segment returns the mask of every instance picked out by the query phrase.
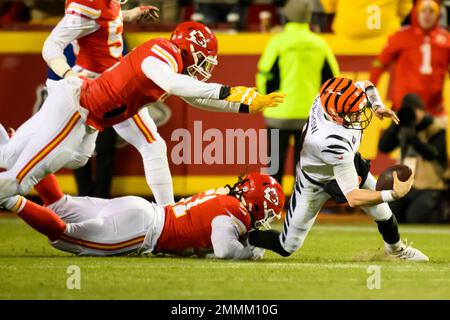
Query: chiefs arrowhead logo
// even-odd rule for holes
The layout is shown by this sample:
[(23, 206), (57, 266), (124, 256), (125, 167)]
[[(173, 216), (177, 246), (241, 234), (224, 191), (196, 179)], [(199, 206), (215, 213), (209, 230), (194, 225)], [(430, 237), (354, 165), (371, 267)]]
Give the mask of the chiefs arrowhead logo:
[(277, 206), (279, 204), (279, 200), (278, 195), (273, 187), (269, 187), (264, 190), (264, 198), (272, 203)]
[(189, 33), (189, 38), (186, 39), (204, 48), (208, 47), (207, 46), (207, 42), (205, 37), (201, 31), (197, 30), (194, 30)]

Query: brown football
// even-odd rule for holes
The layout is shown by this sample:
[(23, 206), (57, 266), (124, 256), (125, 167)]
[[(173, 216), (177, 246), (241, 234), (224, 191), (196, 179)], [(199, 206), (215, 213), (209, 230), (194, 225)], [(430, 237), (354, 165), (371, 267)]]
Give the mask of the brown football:
[(401, 181), (407, 181), (412, 174), (412, 170), (408, 166), (400, 164), (399, 165), (395, 165), (388, 168), (383, 171), (378, 178), (376, 185), (376, 190), (378, 191), (385, 190), (389, 190), (393, 189), (393, 172), (396, 171), (397, 173), (398, 179)]

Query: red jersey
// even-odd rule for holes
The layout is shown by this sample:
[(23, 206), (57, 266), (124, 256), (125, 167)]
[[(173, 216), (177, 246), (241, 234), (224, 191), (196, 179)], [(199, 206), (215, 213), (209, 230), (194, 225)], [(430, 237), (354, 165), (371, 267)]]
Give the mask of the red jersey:
[(99, 26), (97, 30), (77, 40), (78, 48), (76, 64), (85, 69), (97, 73), (101, 73), (116, 63), (122, 58), (123, 44), (123, 40), (122, 36), (123, 30), (123, 24), (121, 8), (117, 2), (110, 0), (66, 0), (66, 14), (72, 14), (81, 16), (87, 19), (95, 20), (96, 24)]
[(450, 36), (448, 31), (438, 26), (427, 32), (421, 29), (418, 24), (416, 10), (414, 10), (412, 16), (412, 25), (404, 28), (390, 37), (387, 44), (378, 58), (374, 63), (374, 67), (371, 71), (371, 75), (370, 79), (375, 85), (383, 71), (389, 67), (390, 63), (394, 63), (394, 68), (390, 85), (390, 98), (393, 103), (394, 110), (400, 109), (403, 97), (408, 93), (413, 93), (417, 94), (421, 97), (428, 112), (434, 115), (441, 115), (445, 113), (443, 105), (443, 88), (446, 75), (449, 71), (450, 59)]
[(165, 220), (164, 227), (155, 248), (155, 252), (160, 252), (177, 254), (183, 252), (187, 249), (206, 249), (212, 247), (211, 238), (212, 227), (211, 225), (214, 218), (218, 216), (223, 215), (231, 217), (242, 236), (250, 229), (251, 223), (250, 215), (237, 198), (232, 196), (207, 193), (202, 193), (177, 203), (177, 204), (165, 207)]
[(121, 122), (136, 114), (141, 107), (146, 104), (156, 101), (166, 92), (157, 85), (145, 75), (141, 67), (142, 61), (148, 57), (154, 57), (168, 64), (174, 71), (178, 73), (182, 71), (183, 67), (181, 55), (178, 48), (167, 39), (157, 38), (146, 42), (139, 46), (129, 53), (118, 63), (113, 67), (106, 71), (99, 77), (95, 79), (85, 79), (81, 88), (80, 101), (81, 106), (85, 107), (89, 111), (87, 124), (92, 126), (100, 130), (104, 128)]

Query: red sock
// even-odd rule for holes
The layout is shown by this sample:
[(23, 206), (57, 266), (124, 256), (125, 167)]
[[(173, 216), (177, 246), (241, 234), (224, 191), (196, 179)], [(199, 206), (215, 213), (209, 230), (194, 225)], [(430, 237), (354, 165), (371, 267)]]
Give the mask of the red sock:
[(64, 195), (60, 187), (54, 174), (49, 174), (42, 180), (37, 184), (36, 184), (34, 188), (39, 194), (44, 203), (45, 207), (61, 199)]
[(31, 201), (27, 200), (24, 198), (22, 199), (26, 202), (22, 210), (17, 213), (19, 217), (23, 219), (26, 223), (39, 232), (45, 235), (52, 241), (59, 239), (61, 235), (62, 235), (66, 228), (66, 223), (57, 215), (53, 211), (48, 208), (39, 205)]

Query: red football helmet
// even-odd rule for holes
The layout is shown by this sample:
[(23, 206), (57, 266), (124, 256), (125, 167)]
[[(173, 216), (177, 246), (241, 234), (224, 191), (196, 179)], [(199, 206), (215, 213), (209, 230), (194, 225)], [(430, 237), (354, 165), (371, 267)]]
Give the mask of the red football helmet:
[(231, 189), (230, 195), (235, 195), (247, 209), (251, 216), (252, 220), (252, 226), (257, 229), (262, 226), (270, 230), (270, 222), (275, 218), (280, 219), (282, 210), (285, 202), (285, 196), (279, 183), (274, 178), (269, 175), (257, 173), (252, 173), (240, 178), (239, 182), (234, 185)]
[(181, 51), (185, 73), (198, 80), (202, 81), (206, 81), (211, 77), (211, 73), (215, 65), (217, 65), (218, 42), (216, 37), (208, 27), (198, 22), (183, 22), (176, 27), (170, 38), (171, 42), (178, 46)]

